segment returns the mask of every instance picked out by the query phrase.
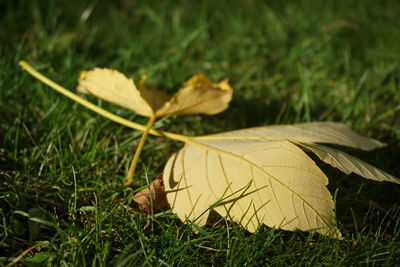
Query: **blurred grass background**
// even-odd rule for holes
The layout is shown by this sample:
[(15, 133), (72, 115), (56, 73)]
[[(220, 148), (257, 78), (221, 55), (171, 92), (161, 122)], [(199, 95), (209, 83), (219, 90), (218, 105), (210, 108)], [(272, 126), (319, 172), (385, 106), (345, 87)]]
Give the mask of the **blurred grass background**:
[[(400, 2), (396, 1), (274, 1), (99, 1), (0, 1), (0, 264), (6, 264), (29, 248), (44, 241), (50, 242), (32, 250), (20, 263), (28, 266), (57, 265), (223, 265), (393, 265), (400, 256), (399, 186), (363, 180), (355, 175), (346, 176), (333, 169), (322, 165), (329, 177), (331, 193), (337, 192), (337, 211), (339, 226), (347, 240), (339, 241), (300, 232), (291, 233), (262, 227), (256, 234), (250, 235), (235, 225), (215, 218), (216, 225), (197, 235), (168, 211), (155, 214), (150, 229), (142, 230), (147, 216), (133, 213), (127, 208), (135, 191), (162, 172), (165, 162), (181, 145), (153, 137), (149, 138), (139, 162), (137, 184), (126, 189), (120, 181), (125, 175), (140, 134), (99, 117), (30, 77), (17, 66), (18, 60), (26, 60), (55, 81), (74, 91), (79, 71), (97, 66), (114, 68), (136, 79), (146, 73), (150, 84), (173, 93), (188, 78), (201, 72), (215, 82), (228, 77), (234, 89), (234, 99), (228, 110), (217, 116), (192, 116), (166, 119), (156, 125), (160, 129), (191, 135), (199, 135), (253, 126), (314, 121), (336, 121), (344, 123), (361, 133), (389, 143), (386, 148), (370, 153), (350, 152), (399, 177), (400, 145)], [(95, 103), (121, 116), (143, 124), (147, 120), (115, 106), (90, 97)]]

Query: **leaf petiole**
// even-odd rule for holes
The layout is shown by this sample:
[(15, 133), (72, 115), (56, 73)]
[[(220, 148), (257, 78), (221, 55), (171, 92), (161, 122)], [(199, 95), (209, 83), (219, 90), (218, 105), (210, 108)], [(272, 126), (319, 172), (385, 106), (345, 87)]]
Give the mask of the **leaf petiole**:
[(150, 131), (152, 126), (153, 126), (156, 119), (156, 117), (154, 113), (150, 118), (150, 119), (142, 135), (139, 143), (134, 155), (134, 157), (131, 164), (126, 178), (123, 179), (123, 183), (128, 186), (129, 185), (133, 182), (133, 178), (139, 157), (144, 145), (146, 139)]
[[(146, 131), (146, 126), (127, 120), (123, 118), (105, 110), (82, 98), (63, 87), (54, 82), (43, 75), (34, 69), (30, 64), (25, 61), (20, 61), (19, 64), (22, 68), (34, 77), (55, 90), (98, 114), (102, 116), (120, 124), (127, 127), (138, 130), (143, 132)], [(158, 131), (151, 129), (148, 132), (148, 134), (165, 137), (174, 140), (182, 142), (188, 142), (189, 137), (182, 135), (168, 132)]]

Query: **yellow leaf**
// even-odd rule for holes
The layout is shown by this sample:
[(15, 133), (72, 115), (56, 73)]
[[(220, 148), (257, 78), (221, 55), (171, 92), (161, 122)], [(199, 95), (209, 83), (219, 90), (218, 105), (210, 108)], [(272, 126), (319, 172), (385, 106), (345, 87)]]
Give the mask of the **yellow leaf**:
[(393, 176), (359, 159), (344, 152), (328, 147), (320, 145), (314, 144), (306, 144), (300, 143), (300, 145), (308, 149), (314, 153), (323, 161), (339, 169), (345, 173), (349, 174), (353, 172), (365, 178), (370, 179), (377, 181), (387, 181), (395, 183), (400, 184), (400, 180)]
[(138, 160), (146, 138), (157, 118), (172, 115), (197, 114), (201, 113), (206, 114), (216, 114), (226, 109), (232, 97), (232, 89), (225, 80), (218, 84), (211, 83), (205, 76), (201, 75), (196, 76), (187, 81), (184, 85), (168, 102), (166, 92), (151, 89), (146, 86), (146, 75), (139, 82), (139, 90), (135, 85), (133, 81), (118, 71), (110, 69), (95, 68), (94, 70), (82, 72), (78, 80), (79, 82), (77, 89), (81, 92), (91, 94), (97, 97), (124, 107), (129, 109), (139, 114), (150, 118), (149, 122), (140, 141), (124, 182), (127, 186), (132, 183)]
[(301, 148), (312, 151), (324, 161), (348, 173), (354, 172), (368, 179), (400, 183), (398, 179), (354, 157), (337, 150), (315, 143), (329, 143), (368, 150), (383, 146), (379, 141), (359, 135), (340, 123), (327, 123), (309, 123), (289, 125), (260, 127), (222, 133), (206, 136), (187, 138), (185, 147), (170, 158), (164, 170), (164, 183), (168, 199), (173, 211), (183, 221), (190, 221), (201, 226), (205, 224), (210, 210), (213, 209), (226, 219), (237, 222), (252, 233), (262, 224), (286, 230), (299, 230), (315, 232), (340, 239), (341, 235), (335, 224), (332, 197), (326, 187), (328, 179), (311, 159)]
[(231, 100), (233, 91), (226, 80), (216, 84), (210, 82), (204, 75), (197, 75), (187, 81), (179, 91), (167, 102), (159, 109), (155, 112), (157, 117), (163, 117), (171, 115), (207, 114), (211, 115), (221, 112), (227, 108), (228, 104)]
[(285, 140), (267, 140), (263, 139), (243, 140), (234, 139), (218, 140), (201, 140), (194, 138), (183, 149), (170, 158), (164, 170), (164, 183), (167, 194), (167, 198), (173, 210), (182, 221), (191, 221), (201, 226), (205, 224), (211, 207), (225, 218), (237, 222), (252, 233), (262, 224), (287, 230), (295, 230), (312, 231), (338, 238), (341, 236), (335, 225), (332, 197), (326, 187), (328, 182), (327, 178), (310, 158), (300, 149), (295, 145)]
[(131, 110), (143, 116), (152, 117), (153, 111), (150, 106), (142, 96), (136, 87), (133, 81), (118, 71), (111, 69), (95, 68), (94, 70), (82, 72), (78, 80), (78, 91), (92, 95)]
[(178, 92), (168, 101), (168, 97), (165, 91), (160, 91), (152, 88), (148, 88), (145, 84), (146, 79), (144, 76), (139, 83), (139, 88), (136, 87), (132, 79), (128, 79), (124, 74), (112, 69), (95, 68), (94, 70), (82, 72), (79, 79), (78, 91), (89, 94), (129, 109), (143, 116), (150, 117), (155, 113), (156, 117), (163, 117), (173, 115), (206, 114), (212, 115), (221, 112), (227, 108), (228, 104), (231, 100), (233, 91), (226, 80), (216, 84), (211, 82), (204, 75), (198, 75), (188, 80)]
[(258, 127), (221, 133), (214, 135), (205, 136), (198, 138), (206, 139), (210, 138), (214, 139), (216, 138), (223, 139), (227, 138), (232, 139), (236, 138), (241, 139), (257, 139), (262, 138), (266, 139), (279, 140), (283, 139), (305, 143), (327, 143), (367, 150), (372, 150), (386, 145), (377, 140), (366, 137), (356, 133), (343, 124), (330, 122), (314, 122), (312, 123), (308, 123), (285, 125), (278, 125)]

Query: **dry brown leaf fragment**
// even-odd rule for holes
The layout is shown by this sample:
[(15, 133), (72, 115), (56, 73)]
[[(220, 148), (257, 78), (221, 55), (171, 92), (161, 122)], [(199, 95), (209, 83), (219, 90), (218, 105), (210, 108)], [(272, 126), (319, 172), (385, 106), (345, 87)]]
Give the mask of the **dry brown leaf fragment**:
[(162, 177), (164, 176), (161, 173), (148, 187), (137, 193), (133, 196), (132, 201), (132, 205), (135, 209), (137, 206), (143, 213), (150, 214), (152, 210), (156, 211), (164, 208), (168, 206), (168, 202), (167, 202), (165, 190)]

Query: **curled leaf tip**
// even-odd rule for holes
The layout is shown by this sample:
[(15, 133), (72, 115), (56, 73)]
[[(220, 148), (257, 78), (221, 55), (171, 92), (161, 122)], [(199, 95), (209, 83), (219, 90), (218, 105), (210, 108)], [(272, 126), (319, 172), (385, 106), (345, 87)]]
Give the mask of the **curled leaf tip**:
[(78, 82), (86, 79), (87, 75), (87, 71), (81, 71), (80, 76), (79, 74)]
[(232, 90), (232, 87), (229, 85), (229, 81), (230, 80), (226, 79), (222, 81), (218, 84), (222, 91), (223, 90), (228, 91)]

